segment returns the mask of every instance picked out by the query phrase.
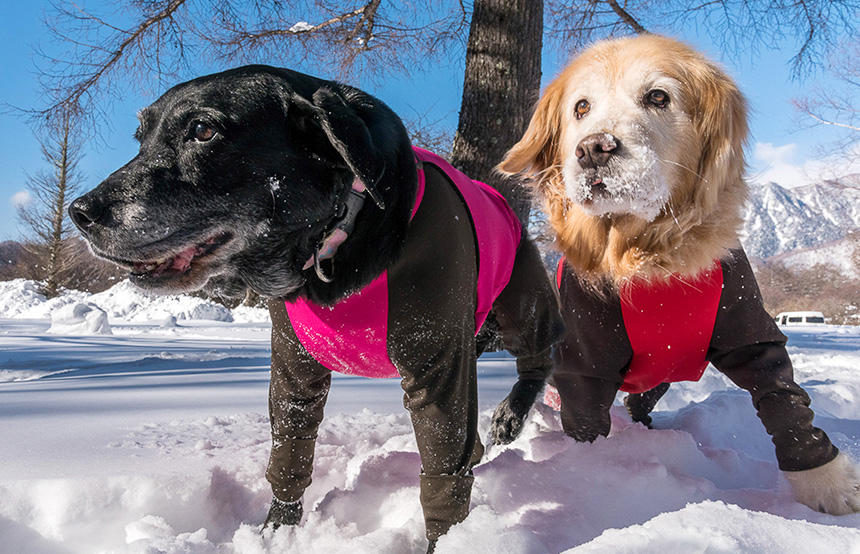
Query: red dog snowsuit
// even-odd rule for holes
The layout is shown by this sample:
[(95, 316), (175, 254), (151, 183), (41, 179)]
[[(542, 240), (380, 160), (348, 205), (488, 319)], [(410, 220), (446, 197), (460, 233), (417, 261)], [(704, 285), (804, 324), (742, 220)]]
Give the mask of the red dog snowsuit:
[(813, 426), (808, 394), (793, 381), (793, 370), (785, 348), (786, 338), (765, 311), (754, 275), (744, 252), (739, 249), (723, 260), (715, 261), (713, 268), (694, 280), (671, 279), (667, 284), (639, 284), (602, 296), (587, 289), (561, 260), (557, 279), (568, 334), (557, 349), (552, 380), (561, 400), (562, 423), (566, 432), (578, 440), (591, 440), (610, 431), (609, 409), (618, 390), (644, 394), (663, 383), (700, 379), (709, 362), (739, 386), (749, 391), (759, 416), (774, 442), (780, 470), (793, 471), (815, 468), (833, 459), (838, 452), (823, 431)]

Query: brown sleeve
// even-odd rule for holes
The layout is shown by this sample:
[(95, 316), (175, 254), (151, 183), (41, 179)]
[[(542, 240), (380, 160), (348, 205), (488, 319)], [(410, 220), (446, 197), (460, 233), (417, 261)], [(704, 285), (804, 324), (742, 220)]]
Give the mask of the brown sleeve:
[(477, 265), (475, 251), (475, 240), (468, 213), (454, 188), (436, 167), (425, 162), (426, 189), (421, 205), (412, 222), (403, 255), (388, 272), (389, 302), (389, 356), (401, 375), (405, 406), (410, 414), (422, 463), (421, 498), (428, 539), (435, 539), (468, 515), (472, 478), (470, 469), (481, 457), (483, 450), (477, 431), (478, 410), (476, 372), (475, 319)]
[(722, 263), (724, 286), (708, 356), (709, 361), (737, 385), (750, 392), (753, 404), (767, 432), (772, 436), (780, 469), (784, 471), (798, 471), (820, 466), (832, 460), (839, 452), (824, 432), (812, 424), (814, 416), (807, 393), (793, 381), (793, 369), (785, 347), (786, 339), (763, 307), (760, 292), (750, 265), (743, 250), (738, 249), (731, 252), (731, 257)]
[(474, 237), (468, 213), (453, 186), (435, 166), (425, 162), (426, 187), (421, 206), (413, 219), (403, 254), (388, 272), (389, 299), (389, 355), (403, 378), (404, 404), (411, 415), (425, 474), (453, 474), (467, 472), (477, 432), (476, 352), (474, 340), (477, 268)]
[(272, 434), (272, 448), (266, 476), (272, 486), (274, 494), (278, 499), (287, 502), (298, 501), (311, 481), (315, 441), (331, 382), (331, 371), (320, 364), (306, 351), (297, 338), (287, 315), (283, 300), (271, 299), (269, 305), (272, 327), (271, 379), (269, 393), (269, 409)]
[(554, 377), (567, 374), (601, 379), (620, 384), (633, 356), (632, 348), (624, 325), (620, 302), (617, 295), (610, 291), (595, 291), (583, 285), (565, 264), (560, 289), (560, 295), (566, 333), (556, 352)]
[(518, 248), (510, 280), (492, 306), (504, 348), (517, 358), (517, 372), (520, 380), (546, 380), (552, 371), (551, 348), (564, 335), (564, 325), (560, 309), (558, 294), (545, 269), (536, 246), (524, 232)]

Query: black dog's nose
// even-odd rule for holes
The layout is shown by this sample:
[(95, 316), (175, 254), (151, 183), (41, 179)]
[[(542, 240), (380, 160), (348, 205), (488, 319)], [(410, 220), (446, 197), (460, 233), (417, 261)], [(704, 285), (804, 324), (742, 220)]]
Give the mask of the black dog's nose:
[(87, 194), (74, 200), (69, 207), (69, 215), (73, 222), (80, 230), (85, 232), (102, 218), (105, 212), (104, 206), (97, 202), (94, 202), (92, 198), (88, 198)]
[(618, 139), (609, 133), (596, 133), (587, 136), (577, 145), (575, 152), (579, 165), (584, 169), (595, 168), (599, 166), (605, 166), (619, 145)]

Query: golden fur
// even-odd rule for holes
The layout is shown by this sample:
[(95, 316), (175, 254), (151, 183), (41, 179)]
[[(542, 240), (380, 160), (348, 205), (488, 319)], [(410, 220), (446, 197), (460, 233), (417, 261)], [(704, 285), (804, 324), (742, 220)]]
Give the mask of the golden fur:
[[(508, 153), (498, 168), (503, 174), (526, 174), (542, 200), (564, 255), (583, 280), (595, 282), (608, 280), (616, 286), (633, 278), (666, 278), (670, 273), (692, 276), (713, 265), (713, 260), (726, 255), (729, 248), (736, 246), (747, 188), (743, 178), (744, 166), (743, 147), (747, 132), (745, 100), (731, 79), (716, 65), (680, 42), (652, 34), (595, 43), (573, 60), (544, 91), (525, 135)], [(627, 159), (643, 151), (655, 162), (654, 181), (645, 183), (645, 188), (665, 190), (665, 198), (650, 216), (617, 208), (607, 213), (591, 213), (588, 204), (572, 198), (570, 178), (578, 169), (574, 151), (585, 132), (619, 134)], [(642, 95), (655, 86), (669, 91), (670, 103), (664, 111), (643, 105)], [(618, 166), (623, 171), (629, 163), (627, 179), (639, 179), (637, 162), (626, 160), (619, 147)], [(593, 105), (592, 111), (580, 119), (574, 116), (576, 103), (584, 97)]]

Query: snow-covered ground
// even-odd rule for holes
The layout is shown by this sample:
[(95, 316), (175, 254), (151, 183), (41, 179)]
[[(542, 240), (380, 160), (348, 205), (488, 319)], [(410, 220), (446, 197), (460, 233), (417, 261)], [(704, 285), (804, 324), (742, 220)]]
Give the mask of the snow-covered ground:
[[(262, 553), (266, 552), (387, 553), (423, 552), (425, 546), (418, 490), (419, 461), (398, 383), (336, 375), (318, 442), (314, 481), (305, 494), (306, 515), (299, 527), (259, 533), (271, 496), (263, 475), (269, 448), (267, 405), (269, 327), (262, 310), (229, 311), (193, 298), (153, 299), (121, 284), (100, 296), (72, 293), (46, 303), (26, 281), (0, 284), (0, 393), (0, 553)], [(817, 513), (793, 501), (776, 467), (772, 447), (745, 394), (711, 369), (700, 383), (675, 384), (658, 407), (654, 431), (632, 424), (620, 406), (614, 408), (612, 434), (591, 444), (577, 444), (562, 433), (557, 414), (542, 405), (533, 412), (522, 437), (507, 447), (494, 446), (477, 469), (470, 517), (438, 542), (439, 553), (673, 552), (860, 552), (860, 515), (836, 517)], [(842, 450), (860, 460), (860, 327), (818, 326), (787, 329), (797, 377), (812, 395), (818, 423)], [(485, 438), (492, 407), (505, 395), (515, 376), (513, 361), (495, 353), (479, 360), (480, 430)], [(95, 325), (99, 309), (107, 315), (108, 326)]]

